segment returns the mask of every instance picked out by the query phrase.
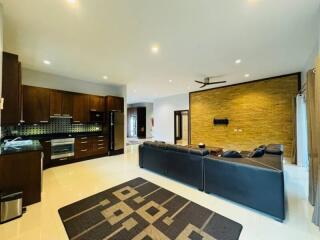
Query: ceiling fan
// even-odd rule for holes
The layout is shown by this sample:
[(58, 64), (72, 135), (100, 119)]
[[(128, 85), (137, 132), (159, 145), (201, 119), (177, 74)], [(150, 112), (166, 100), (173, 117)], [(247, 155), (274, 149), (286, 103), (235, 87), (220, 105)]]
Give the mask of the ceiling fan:
[(216, 76), (205, 77), (203, 81), (201, 81), (195, 80), (196, 83), (202, 84), (203, 85), (199, 87), (202, 88), (203, 88), (207, 86), (207, 85), (211, 85), (216, 84), (226, 83), (226, 81), (222, 81), (214, 82), (216, 81), (210, 82), (211, 79), (215, 79), (223, 77), (225, 75), (218, 75)]

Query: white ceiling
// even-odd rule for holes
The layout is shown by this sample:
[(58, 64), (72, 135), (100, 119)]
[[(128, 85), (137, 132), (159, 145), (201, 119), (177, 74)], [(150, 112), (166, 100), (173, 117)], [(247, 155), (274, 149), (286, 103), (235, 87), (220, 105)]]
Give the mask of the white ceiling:
[[(320, 0), (77, 0), (76, 5), (72, 6), (65, 0), (0, 0), (4, 6), (5, 16), (5, 29), (4, 34), (5, 50), (19, 54), (24, 66), (31, 69), (57, 74), (78, 79), (102, 83), (127, 84), (129, 102), (150, 101), (156, 98), (195, 90), (200, 87), (192, 81), (206, 75), (227, 74), (222, 80), (228, 80), (228, 84), (301, 71), (317, 40), (317, 13), (319, 13)], [(153, 44), (158, 44), (161, 51), (157, 54), (151, 53), (150, 49)], [(233, 62), (240, 57), (244, 61), (238, 66)], [(45, 58), (53, 63), (49, 66), (43, 64)], [(103, 80), (102, 75), (109, 75), (109, 80)], [(244, 78), (244, 73), (250, 73), (250, 78)]]

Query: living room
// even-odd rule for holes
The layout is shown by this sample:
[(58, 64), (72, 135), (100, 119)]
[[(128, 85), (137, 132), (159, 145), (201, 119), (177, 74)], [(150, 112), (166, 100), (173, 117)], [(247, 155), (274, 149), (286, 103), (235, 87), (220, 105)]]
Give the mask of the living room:
[(36, 239), (217, 239), (221, 240), (280, 239), (320, 239), (320, 162), (318, 158), (320, 135), (320, 1), (281, 0), (276, 2), (259, 0), (226, 1), (216, 0), (179, 1), (121, 0), (100, 1), (66, 0), (53, 1), (45, 0), (0, 0), (1, 92), (0, 205), (0, 239)]

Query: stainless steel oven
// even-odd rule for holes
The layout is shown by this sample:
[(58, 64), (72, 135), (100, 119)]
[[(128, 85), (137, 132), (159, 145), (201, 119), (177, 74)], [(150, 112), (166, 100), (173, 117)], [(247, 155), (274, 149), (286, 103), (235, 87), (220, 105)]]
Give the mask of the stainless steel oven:
[(74, 156), (74, 151), (75, 139), (73, 138), (68, 138), (66, 139), (57, 139), (51, 140), (51, 159), (54, 160), (58, 159), (61, 160), (66, 160), (69, 158)]

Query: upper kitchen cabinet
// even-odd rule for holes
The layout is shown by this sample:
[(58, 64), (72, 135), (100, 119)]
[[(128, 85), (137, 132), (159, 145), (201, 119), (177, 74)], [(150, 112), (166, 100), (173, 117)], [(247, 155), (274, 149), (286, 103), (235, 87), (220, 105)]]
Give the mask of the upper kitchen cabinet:
[(73, 122), (78, 123), (85, 123), (89, 122), (89, 95), (81, 94), (74, 94), (73, 99)]
[(104, 112), (105, 110), (104, 97), (98, 96), (90, 95), (90, 111), (99, 112)]
[(124, 110), (124, 98), (120, 97), (111, 96), (107, 96), (106, 99), (106, 110), (109, 111), (119, 111), (123, 112)]
[(23, 89), (23, 120), (27, 123), (46, 123), (49, 121), (50, 115), (50, 89), (36, 87), (26, 86), (24, 84)]
[(65, 117), (72, 116), (73, 114), (73, 95), (72, 93), (64, 92), (56, 90), (51, 90), (50, 93), (50, 116), (53, 117)]
[(13, 54), (5, 52), (3, 54), (3, 67), (2, 92), (2, 96), (4, 99), (4, 108), (1, 112), (1, 125), (15, 125), (19, 123), (21, 119), (21, 65), (18, 59), (18, 55)]

